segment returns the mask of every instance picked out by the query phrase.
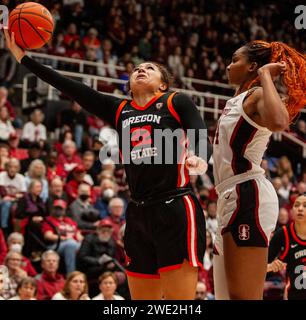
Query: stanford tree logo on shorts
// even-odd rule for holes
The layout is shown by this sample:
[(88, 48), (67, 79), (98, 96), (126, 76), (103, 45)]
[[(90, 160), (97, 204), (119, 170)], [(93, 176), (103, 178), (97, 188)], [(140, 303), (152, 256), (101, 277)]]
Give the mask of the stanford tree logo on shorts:
[(250, 236), (250, 231), (249, 233), (250, 228), (249, 225), (245, 224), (241, 224), (239, 227), (239, 239), (243, 241), (249, 240)]

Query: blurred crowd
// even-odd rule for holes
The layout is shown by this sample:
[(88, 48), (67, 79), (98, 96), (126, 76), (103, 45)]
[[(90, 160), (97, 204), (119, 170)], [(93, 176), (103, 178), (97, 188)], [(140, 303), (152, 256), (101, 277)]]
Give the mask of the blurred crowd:
[[(0, 268), (0, 297), (7, 299), (72, 300), (85, 299), (130, 299), (124, 269), (126, 264), (123, 241), (126, 205), (129, 199), (129, 192), (123, 167), (110, 161), (100, 162), (99, 151), (103, 144), (99, 136), (107, 136), (108, 127), (103, 121), (87, 113), (75, 102), (57, 114), (52, 131), (45, 124), (42, 108), (35, 108), (25, 115), (15, 101), (12, 89), (17, 64), (6, 50), (2, 49), (0, 55), (0, 263), (7, 268)], [(102, 62), (108, 65), (100, 68), (89, 67), (83, 72), (127, 80), (133, 66), (145, 60), (153, 60), (167, 65), (173, 74), (175, 86), (183, 86), (181, 78), (185, 76), (226, 83), (225, 68), (234, 50), (246, 41), (258, 38), (266, 40), (280, 40), (306, 52), (306, 42), (294, 27), (286, 8), (280, 4), (270, 4), (265, 1), (248, 1), (160, 0), (152, 1), (64, 0), (60, 1), (42, 1), (50, 10), (56, 22), (55, 33), (52, 41), (40, 51), (61, 56)], [(277, 228), (290, 222), (292, 205), (297, 195), (306, 192), (306, 171), (305, 158), (294, 158), (285, 152), (281, 155), (268, 151), (262, 163), (267, 178), (272, 181), (279, 198), (279, 212)], [(203, 263), (204, 270), (200, 271), (195, 300), (214, 299), (212, 268), (213, 242), (217, 227), (217, 199), (210, 163), (207, 175), (191, 177), (192, 186), (202, 205), (207, 221), (207, 248)], [(285, 281), (284, 274), (267, 274), (265, 299), (281, 299)], [(306, 122), (301, 117), (293, 128), (294, 135), (306, 144)], [(1, 1), (12, 8), (21, 1)], [(118, 72), (116, 65), (125, 66), (126, 72)], [(51, 139), (50, 131), (58, 133)], [(210, 125), (213, 136), (215, 123)], [(2, 289), (1, 279), (7, 279)], [(127, 89), (122, 86), (120, 90), (125, 94)]]

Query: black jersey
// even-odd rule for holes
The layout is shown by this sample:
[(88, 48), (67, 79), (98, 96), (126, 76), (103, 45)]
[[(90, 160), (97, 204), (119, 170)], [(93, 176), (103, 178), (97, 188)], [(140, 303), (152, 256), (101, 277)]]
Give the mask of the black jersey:
[[(124, 100), (100, 93), (77, 81), (69, 79), (25, 56), (22, 60), (22, 64), (39, 77), (76, 101), (85, 109), (106, 121), (118, 131), (119, 145), (123, 162), (126, 170), (128, 182), (132, 197), (137, 200), (155, 197), (165, 194), (174, 194), (182, 188), (190, 188), (188, 173), (181, 161), (185, 154), (186, 133), (188, 129), (194, 129), (194, 137), (191, 150), (197, 155), (201, 155), (208, 162), (212, 152), (207, 133), (203, 135), (206, 127), (195, 105), (189, 97), (181, 93), (175, 94), (166, 93), (157, 95), (144, 106), (138, 106), (134, 100)], [(184, 129), (177, 131), (176, 143), (170, 158), (168, 158), (172, 142), (170, 138), (162, 139), (160, 145), (155, 137), (155, 133), (158, 129), (162, 130), (167, 129), (172, 132), (178, 129)], [(198, 153), (204, 144), (206, 151), (206, 158)], [(124, 153), (127, 141), (130, 145), (130, 150)]]
[(287, 284), (286, 288), (288, 292), (288, 299), (297, 300), (306, 300), (306, 241), (299, 238), (295, 231), (295, 225), (293, 221), (290, 225), (284, 226), (276, 232), (271, 240), (269, 250), (269, 262), (272, 262), (276, 257), (287, 264), (286, 272), (287, 278)]
[[(168, 192), (174, 191), (179, 188), (184, 188), (189, 187), (189, 176), (187, 170), (180, 160), (185, 156), (185, 132), (182, 128), (181, 120), (171, 104), (175, 93), (167, 93), (156, 96), (143, 107), (138, 106), (134, 101), (123, 101), (117, 113), (116, 119), (117, 130), (120, 138), (119, 141), (120, 152), (123, 162), (127, 163), (126, 168), (127, 179), (130, 183), (132, 195), (137, 195), (140, 199), (149, 198), (157, 194), (164, 194)], [(124, 137), (128, 137), (129, 141), (123, 141)], [(125, 152), (123, 151), (125, 146), (129, 146)]]

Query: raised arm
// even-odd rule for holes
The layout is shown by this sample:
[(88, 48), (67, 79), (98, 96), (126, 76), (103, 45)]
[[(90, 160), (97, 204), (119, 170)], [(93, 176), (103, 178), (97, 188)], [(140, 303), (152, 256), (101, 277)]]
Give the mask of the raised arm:
[(273, 82), (273, 79), (283, 73), (286, 69), (286, 65), (283, 61), (282, 63), (273, 63), (267, 64), (258, 69), (258, 72), (262, 88), (258, 89), (254, 92), (257, 102), (257, 112), (259, 119), (259, 124), (267, 128), (272, 131), (281, 131), (287, 129), (289, 125), (289, 115), (285, 105), (281, 99), (277, 91)]
[(82, 107), (91, 113), (101, 118), (114, 126), (115, 122), (116, 112), (121, 100), (117, 98), (99, 93), (81, 82), (67, 78), (52, 69), (42, 65), (26, 55), (24, 51), (16, 45), (13, 32), (11, 38), (7, 30), (4, 30), (5, 34), (7, 45), (18, 62), (22, 64), (42, 80), (48, 83), (68, 96), (73, 100), (77, 101)]

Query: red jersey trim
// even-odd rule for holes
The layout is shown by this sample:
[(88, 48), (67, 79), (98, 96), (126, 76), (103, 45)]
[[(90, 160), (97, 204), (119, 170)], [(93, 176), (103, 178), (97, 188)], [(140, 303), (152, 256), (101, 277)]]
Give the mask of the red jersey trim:
[(116, 114), (116, 118), (115, 123), (117, 129), (117, 127), (119, 118), (122, 110), (126, 104), (127, 102), (127, 100), (123, 100), (120, 104), (117, 110)]
[(297, 235), (294, 228), (294, 222), (292, 222), (290, 226), (290, 230), (293, 237), (295, 241), (301, 245), (306, 246), (306, 241), (302, 241)]
[(283, 253), (279, 258), (281, 259), (279, 260), (284, 260), (287, 254), (288, 254), (289, 248), (289, 236), (288, 231), (286, 227), (287, 226), (284, 226), (282, 227), (284, 232), (285, 238), (285, 249)]
[(149, 101), (143, 106), (139, 106), (133, 99), (131, 103), (131, 104), (135, 109), (140, 110), (144, 110), (148, 108), (150, 106), (158, 99), (166, 93), (163, 93), (161, 92), (156, 95)]
[(160, 275), (155, 275), (147, 274), (137, 273), (129, 271), (126, 270), (126, 274), (131, 277), (143, 278), (144, 279), (160, 279)]
[(167, 106), (169, 110), (172, 115), (178, 122), (182, 127), (181, 117), (180, 119), (180, 117), (176, 111), (175, 110), (173, 106), (173, 105), (172, 101), (174, 96), (176, 93), (177, 92), (174, 92), (168, 97), (167, 102)]

